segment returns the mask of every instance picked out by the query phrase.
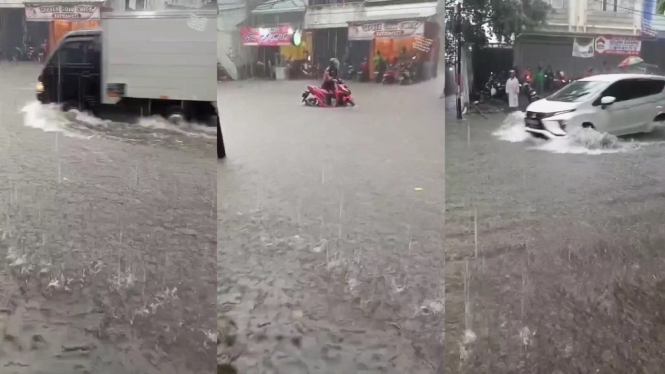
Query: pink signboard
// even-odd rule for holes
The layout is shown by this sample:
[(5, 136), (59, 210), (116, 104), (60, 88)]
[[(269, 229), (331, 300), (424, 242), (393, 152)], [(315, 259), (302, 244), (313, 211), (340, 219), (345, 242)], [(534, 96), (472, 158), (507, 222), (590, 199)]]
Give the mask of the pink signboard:
[(252, 28), (246, 27), (242, 28), (240, 32), (243, 45), (250, 46), (284, 46), (291, 45), (292, 40), (293, 30), (290, 26), (286, 25), (267, 28)]

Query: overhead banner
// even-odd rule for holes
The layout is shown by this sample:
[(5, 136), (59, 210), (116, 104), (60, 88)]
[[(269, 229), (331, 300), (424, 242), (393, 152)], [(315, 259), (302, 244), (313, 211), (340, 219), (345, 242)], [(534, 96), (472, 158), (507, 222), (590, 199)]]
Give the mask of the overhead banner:
[(594, 49), (596, 55), (612, 55), (635, 56), (639, 56), (641, 49), (641, 41), (638, 37), (628, 36), (600, 36), (595, 39)]
[(594, 54), (594, 49), (595, 39), (593, 38), (588, 39), (586, 38), (574, 38), (572, 56), (580, 58), (593, 58), (595, 53)]
[(424, 33), (425, 23), (421, 21), (398, 21), (396, 22), (387, 21), (383, 22), (378, 22), (349, 25), (348, 39), (356, 41), (359, 40), (372, 40), (376, 38), (400, 38), (416, 36), (422, 36)]
[(25, 7), (26, 21), (36, 21), (49, 22), (55, 20), (66, 20), (79, 21), (96, 20), (100, 19), (101, 6), (97, 5), (32, 5), (26, 4)]
[(242, 44), (246, 46), (287, 46), (292, 44), (292, 38), (295, 31), (288, 25), (282, 25), (282, 26), (267, 28), (253, 28), (245, 27), (241, 29), (241, 36)]

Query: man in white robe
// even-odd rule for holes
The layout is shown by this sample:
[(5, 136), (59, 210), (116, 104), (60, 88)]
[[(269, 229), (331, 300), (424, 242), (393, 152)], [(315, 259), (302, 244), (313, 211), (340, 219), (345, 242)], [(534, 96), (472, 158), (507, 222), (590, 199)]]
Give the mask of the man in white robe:
[(510, 70), (510, 77), (507, 81), (506, 86), (506, 93), (508, 97), (509, 105), (509, 111), (515, 111), (519, 109), (519, 100), (520, 84), (517, 78), (514, 70)]

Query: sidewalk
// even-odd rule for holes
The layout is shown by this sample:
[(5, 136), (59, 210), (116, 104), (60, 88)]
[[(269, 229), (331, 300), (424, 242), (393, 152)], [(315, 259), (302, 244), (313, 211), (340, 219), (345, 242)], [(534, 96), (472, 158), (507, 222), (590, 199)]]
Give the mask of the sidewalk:
[(446, 112), (450, 112), (455, 113), (456, 109), (456, 96), (454, 95), (449, 95), (444, 98), (440, 100), (444, 100)]

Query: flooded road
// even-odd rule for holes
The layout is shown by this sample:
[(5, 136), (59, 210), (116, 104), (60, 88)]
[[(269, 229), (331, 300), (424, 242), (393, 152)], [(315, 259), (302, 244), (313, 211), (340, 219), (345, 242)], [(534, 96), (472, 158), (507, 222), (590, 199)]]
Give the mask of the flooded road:
[(218, 97), (228, 158), (218, 165), (218, 305), (223, 328), (231, 338), (221, 347), (221, 361), (232, 362), (240, 373), (252, 374), (267, 373), (434, 373), (440, 366), (443, 337), (443, 246), (444, 172), (443, 109), (438, 98), (441, 88), (431, 82), (408, 87), (350, 83), (357, 107), (328, 109), (303, 107), (300, 97), (309, 81), (232, 83), (220, 85)]
[(215, 192), (214, 136), (206, 136), (208, 130), (193, 127), (190, 132), (165, 127), (156, 129), (142, 123), (133, 126), (109, 123), (83, 114), (63, 113), (34, 103), (34, 86), (38, 67), (1, 65), (0, 75), (3, 85), (0, 96), (0, 254), (4, 260), (0, 278), (3, 292), (0, 298), (1, 349), (0, 364), (3, 373), (208, 373), (213, 371), (214, 324)]
[(514, 119), (503, 122), (505, 115), (491, 115), (488, 121), (475, 114), (468, 122), (456, 122), (454, 112), (446, 116), (446, 284), (446, 373), (661, 373), (664, 358), (665, 322), (662, 311), (665, 306), (665, 229), (662, 224), (665, 214), (665, 130), (625, 139), (589, 132), (553, 142), (534, 141), (523, 136)]

